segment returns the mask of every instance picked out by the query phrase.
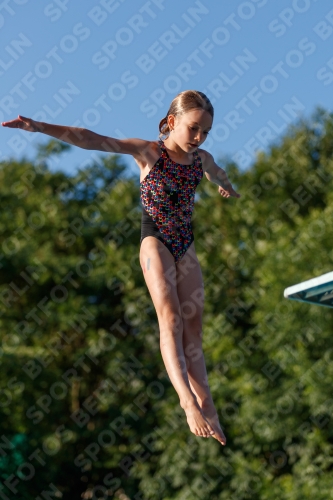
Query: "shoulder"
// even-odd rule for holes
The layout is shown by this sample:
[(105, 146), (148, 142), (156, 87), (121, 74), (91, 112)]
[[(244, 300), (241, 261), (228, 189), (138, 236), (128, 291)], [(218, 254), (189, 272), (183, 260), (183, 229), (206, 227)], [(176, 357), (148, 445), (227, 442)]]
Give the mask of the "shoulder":
[(133, 156), (135, 160), (144, 161), (148, 155), (148, 157), (154, 154), (158, 147), (157, 141), (150, 141), (137, 138), (117, 139), (110, 138), (114, 147), (114, 152), (121, 154), (128, 154)]
[(136, 159), (140, 159), (140, 160), (144, 159), (147, 154), (151, 154), (155, 148), (154, 141), (150, 141), (137, 138), (131, 138), (129, 139), (118, 139), (117, 141), (120, 146), (121, 152), (125, 152), (132, 155)]
[(147, 163), (154, 162), (161, 156), (162, 152), (158, 141), (144, 141), (145, 143), (142, 148), (141, 151), (141, 159)]
[(158, 141), (147, 141), (138, 139), (136, 154), (133, 154), (134, 159), (140, 168), (152, 167), (160, 157), (162, 153)]
[(209, 171), (209, 169), (213, 168), (215, 164), (215, 161), (212, 155), (207, 151), (203, 149), (198, 148), (198, 153), (201, 159), (202, 164), (202, 168), (204, 172)]

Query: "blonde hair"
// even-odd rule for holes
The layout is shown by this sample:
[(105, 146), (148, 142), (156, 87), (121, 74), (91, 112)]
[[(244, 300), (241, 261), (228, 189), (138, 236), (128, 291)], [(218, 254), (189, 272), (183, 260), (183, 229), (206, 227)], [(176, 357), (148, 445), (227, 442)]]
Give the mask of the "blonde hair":
[(199, 91), (193, 90), (187, 90), (180, 93), (175, 97), (171, 103), (168, 111), (166, 116), (160, 121), (159, 127), (160, 137), (169, 135), (170, 131), (168, 124), (168, 116), (171, 115), (178, 116), (187, 112), (194, 109), (203, 109), (207, 111), (214, 118), (214, 109), (210, 101), (207, 96), (203, 93)]

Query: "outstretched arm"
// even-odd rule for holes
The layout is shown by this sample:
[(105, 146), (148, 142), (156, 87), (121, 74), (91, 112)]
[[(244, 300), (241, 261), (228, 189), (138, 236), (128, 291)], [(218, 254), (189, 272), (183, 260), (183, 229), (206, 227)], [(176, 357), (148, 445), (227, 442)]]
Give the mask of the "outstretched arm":
[(216, 164), (212, 155), (205, 150), (202, 158), (203, 169), (208, 180), (218, 185), (219, 187), (219, 192), (222, 196), (227, 198), (231, 196), (234, 197), (239, 198), (240, 196), (233, 188), (224, 169), (223, 169)]
[(151, 143), (140, 139), (118, 139), (97, 134), (89, 130), (84, 128), (56, 125), (43, 122), (39, 122), (19, 115), (17, 119), (1, 123), (3, 127), (18, 128), (31, 132), (40, 132), (70, 144), (84, 149), (93, 150), (123, 154), (129, 154), (138, 159), (140, 159)]

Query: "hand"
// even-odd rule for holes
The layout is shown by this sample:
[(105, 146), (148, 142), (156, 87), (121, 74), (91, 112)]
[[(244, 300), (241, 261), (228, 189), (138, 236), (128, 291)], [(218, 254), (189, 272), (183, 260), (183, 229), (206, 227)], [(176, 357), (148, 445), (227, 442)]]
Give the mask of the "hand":
[(19, 114), (18, 118), (10, 121), (4, 122), (1, 123), (2, 126), (12, 128), (20, 128), (20, 129), (32, 132), (37, 132), (41, 131), (41, 124), (29, 118), (24, 117), (20, 115)]
[(218, 190), (221, 195), (226, 198), (233, 197), (240, 198), (241, 195), (236, 192), (233, 188), (231, 184), (229, 183), (227, 186), (223, 187), (219, 186)]

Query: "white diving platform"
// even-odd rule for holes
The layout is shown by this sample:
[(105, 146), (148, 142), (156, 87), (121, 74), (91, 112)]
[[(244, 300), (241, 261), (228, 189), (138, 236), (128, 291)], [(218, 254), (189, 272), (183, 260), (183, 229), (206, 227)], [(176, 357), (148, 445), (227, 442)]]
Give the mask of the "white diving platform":
[(299, 301), (333, 308), (333, 271), (289, 287), (284, 290), (284, 297), (290, 299)]

